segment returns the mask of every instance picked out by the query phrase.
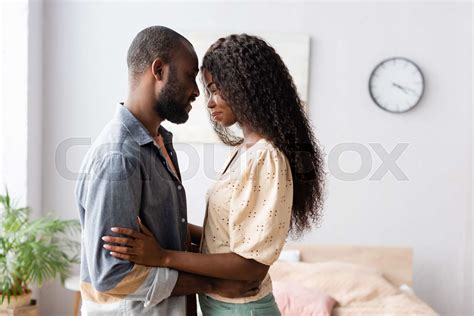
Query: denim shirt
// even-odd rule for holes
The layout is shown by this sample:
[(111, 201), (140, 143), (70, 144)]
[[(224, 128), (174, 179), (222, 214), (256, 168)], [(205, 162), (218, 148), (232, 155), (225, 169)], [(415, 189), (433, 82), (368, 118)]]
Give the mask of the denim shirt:
[(172, 172), (159, 148), (154, 145), (153, 138), (139, 120), (123, 105), (118, 105), (114, 119), (108, 123), (89, 150), (84, 159), (76, 189), (76, 195), (82, 229), (81, 272), (81, 292), (83, 300), (82, 315), (184, 315), (186, 310), (185, 297), (169, 297), (177, 281), (178, 271), (166, 268), (146, 267), (113, 257), (103, 247), (102, 235), (116, 235), (109, 230), (113, 227), (126, 227), (138, 230), (137, 215), (152, 232), (163, 248), (175, 250), (185, 250), (187, 231), (187, 216), (185, 191), (181, 182), (177, 158), (172, 143), (172, 134), (162, 127), (159, 129), (170, 157), (177, 171), (176, 175)]

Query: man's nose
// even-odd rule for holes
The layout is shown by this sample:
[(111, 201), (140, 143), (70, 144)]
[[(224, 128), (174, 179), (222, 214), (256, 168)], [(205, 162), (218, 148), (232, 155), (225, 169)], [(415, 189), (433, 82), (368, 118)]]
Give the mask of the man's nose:
[(194, 82), (194, 86), (193, 95), (196, 99), (200, 94), (199, 88), (196, 82)]

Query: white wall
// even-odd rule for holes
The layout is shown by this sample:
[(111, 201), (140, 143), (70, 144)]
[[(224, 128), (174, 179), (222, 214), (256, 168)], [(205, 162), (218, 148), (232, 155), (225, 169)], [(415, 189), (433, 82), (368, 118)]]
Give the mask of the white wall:
[[(3, 96), (3, 85), (4, 69), (3, 62), (0, 62), (0, 185), (4, 186), (3, 185), (4, 181), (4, 165), (3, 167), (4, 156), (3, 152), (5, 152), (3, 142), (4, 136), (4, 118), (2, 102)], [(0, 61), (4, 59), (3, 39), (4, 37), (3, 32), (4, 34), (4, 23), (0, 23)], [(0, 16), (4, 17), (3, 16), (4, 9), (4, 5), (0, 4)]]
[(43, 31), (43, 0), (28, 0), (28, 60), (28, 94), (27, 135), (27, 163), (26, 167), (27, 173), (27, 205), (32, 208), (35, 216), (40, 214), (42, 209), (42, 198), (43, 194), (42, 183), (42, 174), (43, 162), (42, 158), (43, 136), (43, 71), (43, 55), (42, 51)]
[(0, 105), (1, 109), (0, 137), (2, 137), (0, 155), (0, 194), (4, 193), (6, 183), (10, 194), (21, 205), (25, 205), (27, 198), (27, 126), (28, 104), (28, 87), (27, 83), (28, 71), (28, 0), (21, 0), (13, 2), (4, 2), (0, 3), (2, 7), (0, 20), (2, 36), (2, 49), (0, 53), (1, 73), (1, 83)]
[[(5, 186), (18, 206), (23, 206), (27, 205), (33, 209), (32, 216), (36, 217), (41, 214), (42, 198), (41, 180), (42, 160), (42, 110), (41, 106), (42, 98), (41, 86), (42, 82), (42, 50), (41, 45), (42, 35), (42, 0), (22, 0), (20, 1), (6, 1), (0, 2), (0, 194), (4, 194)], [(36, 296), (36, 288), (32, 288)]]
[[(65, 173), (63, 158), (55, 164), (55, 156), (61, 143), (83, 144), (88, 142), (67, 139), (95, 137), (113, 114), (116, 102), (123, 100), (127, 90), (125, 57), (128, 46), (134, 35), (144, 27), (156, 24), (166, 25), (181, 32), (223, 31), (230, 32), (293, 32), (309, 34), (312, 38), (311, 51), (309, 114), (316, 128), (316, 133), (327, 154), (338, 144), (350, 142), (360, 143), (370, 149), (369, 143), (380, 143), (389, 153), (397, 143), (408, 143), (409, 147), (397, 162), (410, 181), (398, 181), (389, 173), (380, 181), (372, 181), (367, 178), (357, 181), (341, 181), (330, 174), (328, 182), (328, 195), (322, 227), (307, 234), (303, 241), (321, 244), (350, 244), (407, 246), (415, 248), (414, 287), (419, 296), (444, 315), (469, 315), (471, 310), (472, 256), (472, 132), (472, 71), (472, 12), (470, 4), (351, 3), (275, 4), (253, 3), (206, 3), (52, 2), (44, 3), (43, 79), (43, 208), (68, 218), (77, 216), (73, 193), (75, 181)], [(426, 78), (425, 96), (417, 108), (405, 114), (389, 114), (378, 109), (370, 99), (367, 89), (367, 80), (372, 69), (381, 59), (397, 55), (408, 57), (420, 66)], [(204, 164), (201, 158), (199, 174), (185, 174), (191, 221), (202, 221), (205, 188), (211, 180), (203, 173)], [(63, 292), (56, 284), (42, 290), (41, 302), (43, 315), (62, 315), (69, 311), (72, 296)], [(87, 146), (78, 145), (70, 148), (65, 159), (69, 170), (77, 171)], [(358, 168), (358, 156), (346, 152), (340, 159), (341, 168), (349, 172)], [(223, 146), (214, 146), (214, 163), (206, 160), (206, 168), (218, 168), (226, 151)], [(373, 152), (373, 173), (382, 162)], [(204, 145), (192, 145), (193, 149), (203, 156)], [(185, 153), (180, 152), (185, 171), (188, 160)], [(190, 146), (180, 146), (188, 154)]]

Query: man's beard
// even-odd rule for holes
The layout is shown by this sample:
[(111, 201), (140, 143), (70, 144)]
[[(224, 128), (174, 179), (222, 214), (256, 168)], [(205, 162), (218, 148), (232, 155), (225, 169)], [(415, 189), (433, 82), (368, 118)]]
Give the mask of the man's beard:
[(171, 66), (169, 78), (167, 84), (163, 88), (155, 103), (154, 109), (162, 119), (165, 119), (173, 123), (180, 124), (184, 123), (188, 120), (189, 116), (188, 111), (186, 111), (187, 103), (183, 103), (177, 100), (180, 95), (180, 91), (183, 91), (176, 77), (175, 70)]

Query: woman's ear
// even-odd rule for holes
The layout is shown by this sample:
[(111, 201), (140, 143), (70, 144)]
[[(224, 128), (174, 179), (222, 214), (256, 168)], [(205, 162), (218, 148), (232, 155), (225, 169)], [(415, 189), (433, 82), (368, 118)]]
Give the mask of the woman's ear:
[(164, 64), (162, 60), (158, 58), (154, 60), (152, 64), (152, 72), (155, 79), (159, 81), (163, 80), (163, 68)]

